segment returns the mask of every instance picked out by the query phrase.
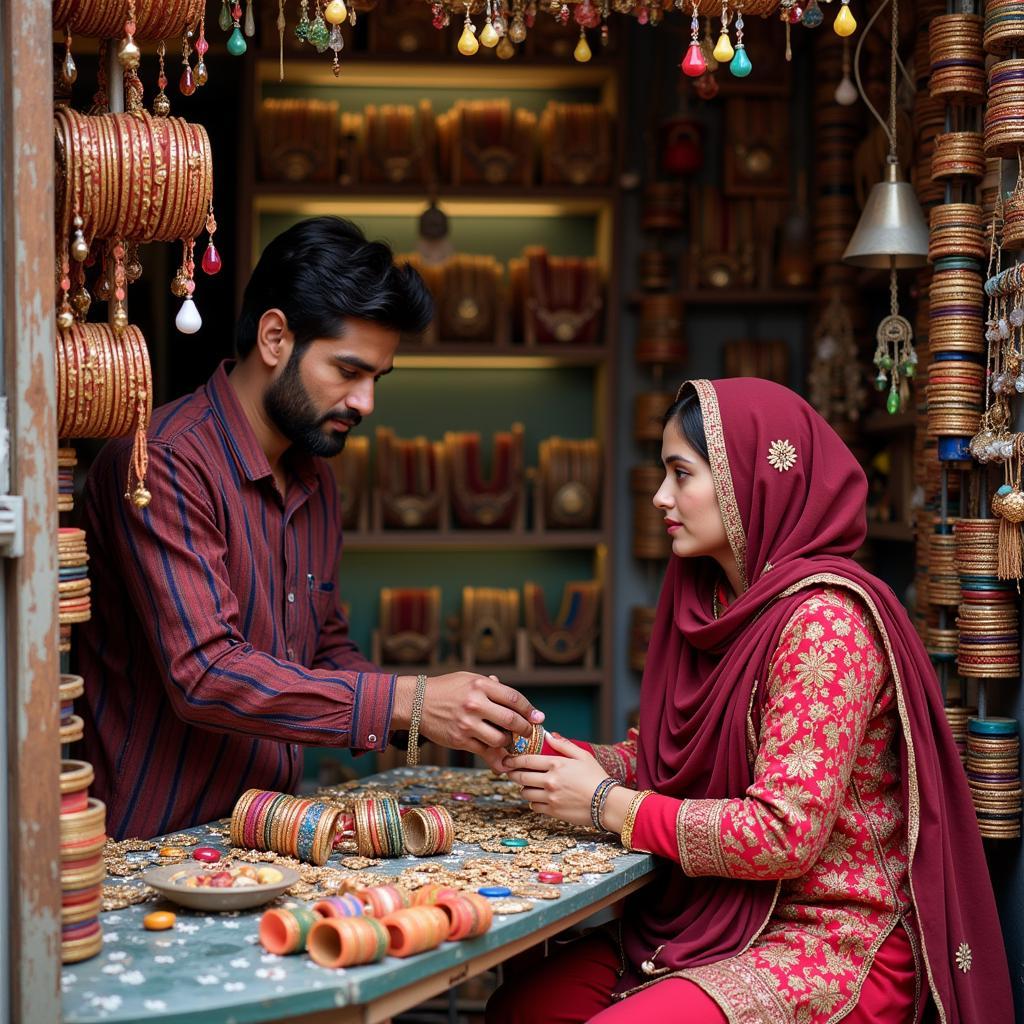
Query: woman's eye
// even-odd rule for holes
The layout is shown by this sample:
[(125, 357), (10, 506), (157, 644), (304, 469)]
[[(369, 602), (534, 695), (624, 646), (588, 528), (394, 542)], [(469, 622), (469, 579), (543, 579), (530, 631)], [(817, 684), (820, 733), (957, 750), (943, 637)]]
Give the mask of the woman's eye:
[(675, 475), (677, 480), (680, 481), (686, 477), (688, 477), (690, 474), (684, 470), (680, 469), (675, 469)]

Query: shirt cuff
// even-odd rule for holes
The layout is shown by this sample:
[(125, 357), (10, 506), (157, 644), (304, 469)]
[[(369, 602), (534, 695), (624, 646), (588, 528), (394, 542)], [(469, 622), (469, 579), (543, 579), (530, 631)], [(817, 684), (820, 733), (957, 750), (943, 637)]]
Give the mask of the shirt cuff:
[(358, 750), (384, 750), (388, 747), (397, 676), (373, 672), (359, 673), (353, 698), (350, 731), (350, 748)]
[(657, 794), (651, 794), (643, 800), (637, 812), (632, 833), (631, 846), (637, 850), (644, 850), (669, 860), (678, 861), (678, 854), (676, 838), (676, 817), (682, 802), (676, 799)]

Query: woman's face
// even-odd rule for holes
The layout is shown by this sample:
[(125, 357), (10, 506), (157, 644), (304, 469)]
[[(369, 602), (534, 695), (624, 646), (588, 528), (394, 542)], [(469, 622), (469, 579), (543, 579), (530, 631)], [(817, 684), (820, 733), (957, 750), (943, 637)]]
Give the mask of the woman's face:
[(662, 460), (667, 474), (653, 499), (654, 506), (664, 513), (667, 529), (671, 537), (673, 554), (678, 557), (690, 558), (702, 556), (712, 557), (720, 562), (731, 557), (731, 551), (716, 494), (710, 465), (685, 439), (673, 420), (663, 430)]

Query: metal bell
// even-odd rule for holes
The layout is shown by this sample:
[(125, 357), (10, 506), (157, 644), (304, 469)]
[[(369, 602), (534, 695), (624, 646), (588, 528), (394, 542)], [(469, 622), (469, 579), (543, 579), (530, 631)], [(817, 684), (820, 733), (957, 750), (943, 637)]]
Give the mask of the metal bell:
[(870, 268), (899, 269), (921, 266), (927, 262), (929, 232), (918, 200), (912, 186), (900, 179), (899, 164), (888, 163), (886, 180), (873, 186), (855, 231), (843, 255), (843, 261), (852, 265)]

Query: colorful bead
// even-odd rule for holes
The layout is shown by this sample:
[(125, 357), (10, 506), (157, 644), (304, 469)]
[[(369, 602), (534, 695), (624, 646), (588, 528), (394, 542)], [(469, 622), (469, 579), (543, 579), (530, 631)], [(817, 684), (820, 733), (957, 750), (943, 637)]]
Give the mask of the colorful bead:
[(485, 886), (477, 890), (480, 895), (490, 898), (502, 898), (511, 896), (511, 889), (504, 886)]
[(553, 871), (543, 871), (538, 873), (537, 878), (538, 882), (546, 884), (560, 884), (563, 880), (563, 875), (561, 872)]
[(217, 863), (221, 858), (221, 852), (215, 848), (209, 847), (198, 847), (192, 851), (192, 858), (197, 861), (205, 863)]
[(524, 848), (529, 845), (528, 840), (521, 838), (503, 838), (501, 841), (501, 845), (512, 848)]
[(146, 930), (155, 931), (167, 930), (174, 927), (176, 920), (176, 916), (173, 912), (165, 911), (156, 911), (148, 914), (143, 918), (143, 926)]

